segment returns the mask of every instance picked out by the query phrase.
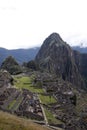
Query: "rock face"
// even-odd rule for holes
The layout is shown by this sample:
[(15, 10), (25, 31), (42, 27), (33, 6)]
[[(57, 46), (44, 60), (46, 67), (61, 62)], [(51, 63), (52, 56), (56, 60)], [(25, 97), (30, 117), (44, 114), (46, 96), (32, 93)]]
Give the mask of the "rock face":
[[(6, 83), (6, 82), (11, 83), (12, 83), (13, 79), (9, 72), (5, 70), (0, 70), (0, 83), (2, 82), (2, 81)], [(2, 84), (0, 84), (0, 85), (1, 85)]]
[(87, 54), (82, 54), (76, 51), (74, 51), (74, 55), (76, 64), (77, 65), (80, 72), (83, 77), (87, 78)]
[(76, 51), (74, 51), (74, 55), (76, 64), (80, 73), (85, 81), (87, 87), (87, 54), (82, 54)]
[(46, 39), (41, 47), (41, 48), (36, 56), (35, 60), (39, 65), (40, 68), (47, 71), (51, 73), (55, 73), (57, 76), (62, 77), (63, 80), (65, 80), (69, 81), (73, 84), (77, 86), (84, 86), (84, 83), (82, 78), (80, 74), (77, 66), (75, 62), (75, 57), (73, 56), (75, 56), (72, 50), (68, 44), (62, 40), (62, 38), (58, 35), (60, 34), (54, 33), (52, 34)]

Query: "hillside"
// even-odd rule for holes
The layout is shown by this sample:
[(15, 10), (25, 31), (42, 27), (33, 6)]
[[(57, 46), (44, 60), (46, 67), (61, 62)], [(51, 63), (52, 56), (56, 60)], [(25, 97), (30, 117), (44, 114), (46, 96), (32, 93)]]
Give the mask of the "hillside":
[[(58, 130), (60, 129), (71, 130), (82, 130), (83, 127), (85, 128), (83, 130), (87, 130), (86, 124), (86, 123), (81, 121), (84, 120), (82, 119), (87, 118), (86, 114), (87, 95), (84, 91), (80, 92), (75, 89), (73, 89), (73, 87), (71, 83), (64, 81), (60, 78), (54, 77), (56, 76), (45, 72), (34, 71), (34, 72), (31, 73), (31, 72), (25, 75), (21, 74), (22, 75), (17, 75), (13, 77), (14, 81), (13, 83), (16, 88), (9, 86), (10, 82), (3, 82), (0, 89), (0, 106), (1, 110), (3, 110), (17, 115), (25, 118), (32, 119), (39, 121), (41, 123), (48, 124), (55, 127), (58, 127)], [(6, 124), (10, 124), (7, 126), (10, 127), (11, 127), (12, 130), (17, 130), (15, 127), (15, 126), (19, 128), (19, 130), (23, 128), (23, 130), (27, 130), (28, 129), (24, 129), (24, 124), (27, 124), (27, 120), (21, 122), (23, 125), (20, 124), (19, 117), (16, 124), (16, 120), (11, 119), (11, 122), (10, 120), (8, 116), (3, 115), (4, 117), (2, 118), (2, 114), (0, 114), (0, 119), (1, 117), (0, 123), (0, 127), (2, 122), (3, 123), (2, 126), (5, 127), (3, 130), (7, 128)], [(44, 112), (44, 123), (43, 120), (43, 116), (40, 104), (42, 104)], [(7, 119), (9, 120), (7, 123)], [(35, 129), (31, 129), (29, 130), (33, 130)], [(20, 126), (20, 127), (18, 126), (19, 124)], [(6, 129), (9, 130), (11, 130), (10, 129)], [(37, 130), (36, 127), (35, 130)], [(84, 115), (85, 113), (85, 117)], [(6, 121), (5, 119), (6, 117)]]
[[(85, 86), (85, 82), (87, 84), (84, 79), (84, 77), (86, 77), (85, 71), (87, 67), (86, 59), (87, 55), (83, 55), (77, 51), (73, 51), (71, 47), (61, 38), (59, 34), (55, 33), (53, 33), (47, 37), (43, 43), (38, 53), (35, 58), (35, 62), (39, 64), (39, 68), (41, 69), (41, 72), (47, 72), (50, 74), (49, 78), (45, 76), (48, 74), (45, 74), (42, 76), (39, 73), (39, 77), (37, 74), (35, 82), (38, 81), (43, 81), (43, 86), (49, 94), (53, 94), (54, 96), (57, 100), (57, 105), (54, 105), (54, 109), (53, 110), (49, 108), (51, 112), (55, 113), (57, 119), (59, 119), (64, 122), (65, 128), (65, 130), (87, 130), (87, 122), (83, 120), (86, 119), (87, 111), (87, 100), (84, 99), (87, 99), (87, 90)], [(54, 74), (54, 76), (51, 75)]]
[(62, 39), (59, 34), (55, 33), (52, 33), (51, 35), (47, 37), (43, 43), (43, 46), (42, 44), (41, 48), (36, 56), (35, 60), (36, 62), (37, 63), (38, 63), (40, 68), (51, 73), (53, 73), (57, 75), (58, 77), (62, 77), (62, 79), (70, 82), (74, 85), (79, 86), (84, 86), (84, 83), (79, 71), (78, 70), (78, 66), (76, 65), (73, 51), (69, 45), (65, 42)]
[(15, 59), (11, 56), (8, 57), (2, 62), (1, 69), (7, 70), (10, 74), (18, 74), (22, 72), (22, 70), (20, 66)]
[(51, 130), (47, 128), (40, 125), (36, 124), (29, 120), (17, 117), (17, 116), (12, 115), (5, 112), (0, 111), (0, 130)]
[[(25, 63), (25, 68), (24, 68), (26, 71), (17, 75), (11, 76), (7, 71), (3, 70), (1, 70), (0, 88), (0, 109), (21, 117), (24, 117), (24, 119), (20, 118), (18, 118), (15, 116), (5, 114), (1, 112), (0, 117), (0, 130), (34, 130), (42, 130), (49, 129), (48, 128), (39, 126), (32, 123), (35, 119), (36, 122), (42, 123), (50, 128), (55, 128), (67, 130), (87, 130), (87, 93), (85, 85), (85, 82), (87, 85), (87, 79), (86, 81), (87, 73), (87, 62), (86, 64), (87, 58), (87, 54), (81, 54), (81, 53), (77, 51), (73, 51), (71, 47), (61, 38), (59, 34), (55, 33), (52, 33), (51, 35), (46, 38), (41, 47), (35, 58), (35, 60), (33, 60), (27, 63)], [(16, 67), (20, 67), (20, 66), (12, 56), (10, 56), (4, 60), (1, 67), (7, 70), (12, 74), (12, 71), (15, 72), (15, 65)], [(28, 120), (25, 120), (26, 117)], [(33, 120), (32, 122), (29, 119)]]
[(78, 69), (79, 71), (86, 83), (86, 87), (87, 85), (87, 54), (85, 53), (81, 53), (76, 51), (72, 51), (74, 52), (75, 62), (78, 67)]
[(11, 55), (12, 56), (15, 58), (18, 63), (22, 64), (23, 62), (27, 62), (31, 60), (33, 60), (37, 53), (39, 49), (39, 47), (35, 48), (25, 49), (20, 49), (8, 50), (4, 48), (0, 48), (0, 65), (4, 59)]

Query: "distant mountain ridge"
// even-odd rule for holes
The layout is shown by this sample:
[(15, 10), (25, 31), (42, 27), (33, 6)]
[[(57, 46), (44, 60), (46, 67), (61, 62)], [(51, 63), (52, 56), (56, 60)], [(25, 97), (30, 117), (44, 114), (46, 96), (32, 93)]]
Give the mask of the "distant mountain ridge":
[(76, 46), (72, 46), (72, 49), (80, 52), (81, 53), (87, 53), (87, 47)]
[(0, 48), (0, 66), (1, 64), (5, 58), (7, 58), (9, 56), (13, 56), (19, 64), (22, 64), (23, 62), (27, 62), (34, 59), (39, 50), (39, 47), (35, 47), (37, 48), (22, 49), (17, 49), (9, 50), (4, 48)]
[[(38, 52), (40, 48), (41, 47), (35, 47), (27, 49), (14, 49), (10, 50), (3, 48), (0, 47), (0, 66), (3, 61), (3, 59), (4, 61), (6, 57), (7, 58), (9, 56), (13, 56), (19, 64), (22, 64), (24, 62), (29, 62), (29, 61), (34, 59)], [(87, 53), (87, 47), (74, 46), (70, 47), (74, 50), (79, 51), (81, 53)]]

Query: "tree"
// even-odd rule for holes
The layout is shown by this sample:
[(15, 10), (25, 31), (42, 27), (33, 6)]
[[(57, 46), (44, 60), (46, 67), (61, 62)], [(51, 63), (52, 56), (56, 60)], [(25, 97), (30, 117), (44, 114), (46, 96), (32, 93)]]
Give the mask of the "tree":
[(27, 65), (28, 68), (34, 70), (38, 70), (39, 68), (38, 64), (36, 63), (34, 63), (36, 62), (32, 60), (28, 62)]
[(22, 72), (21, 67), (20, 66), (12, 56), (10, 56), (6, 58), (3, 62), (1, 66), (1, 69), (7, 70), (10, 74), (18, 74)]

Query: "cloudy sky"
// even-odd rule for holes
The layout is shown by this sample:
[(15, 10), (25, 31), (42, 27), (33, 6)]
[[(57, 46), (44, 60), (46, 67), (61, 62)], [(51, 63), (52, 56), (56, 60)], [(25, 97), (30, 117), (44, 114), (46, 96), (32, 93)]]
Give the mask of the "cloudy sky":
[(60, 34), (62, 38), (70, 44), (73, 45), (84, 42), (86, 45), (87, 37), (87, 0), (0, 0), (0, 47), (4, 47), (9, 49), (18, 48), (27, 48), (41, 45), (45, 38), (53, 32), (56, 32)]

